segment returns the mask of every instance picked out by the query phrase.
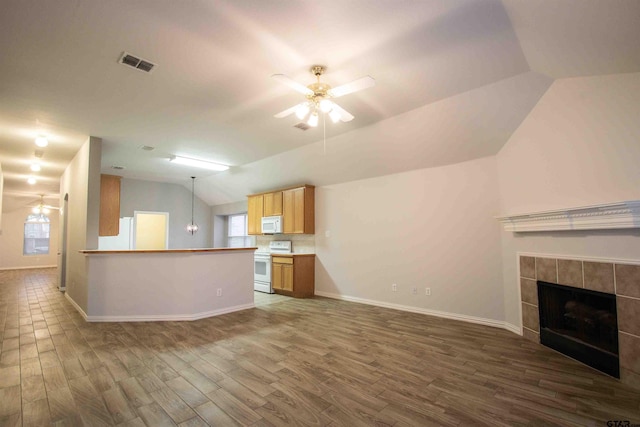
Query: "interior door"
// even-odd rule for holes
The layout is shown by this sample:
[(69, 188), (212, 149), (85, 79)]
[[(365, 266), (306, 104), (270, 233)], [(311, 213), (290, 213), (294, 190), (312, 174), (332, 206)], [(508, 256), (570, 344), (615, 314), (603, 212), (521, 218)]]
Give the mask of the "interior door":
[(150, 212), (134, 211), (134, 249), (143, 250), (168, 249), (168, 236), (169, 216), (169, 212)]

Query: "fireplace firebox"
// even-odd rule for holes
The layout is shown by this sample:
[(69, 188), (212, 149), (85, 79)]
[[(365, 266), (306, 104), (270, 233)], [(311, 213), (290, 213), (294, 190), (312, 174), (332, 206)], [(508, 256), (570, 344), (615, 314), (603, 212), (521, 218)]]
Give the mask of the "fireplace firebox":
[(579, 288), (569, 287), (537, 280), (540, 323), (540, 342), (545, 345), (603, 372), (620, 379), (619, 366), (617, 312), (615, 295)]

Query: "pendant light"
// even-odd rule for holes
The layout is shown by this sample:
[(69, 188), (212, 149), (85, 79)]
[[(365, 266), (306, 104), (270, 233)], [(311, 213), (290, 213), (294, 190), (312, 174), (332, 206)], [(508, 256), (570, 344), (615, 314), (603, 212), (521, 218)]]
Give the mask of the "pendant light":
[(191, 177), (192, 181), (192, 196), (191, 217), (191, 222), (186, 227), (186, 231), (192, 235), (193, 235), (197, 232), (199, 227), (198, 226), (194, 221), (194, 204), (195, 194), (194, 190), (195, 186), (195, 178), (197, 178), (193, 176)]

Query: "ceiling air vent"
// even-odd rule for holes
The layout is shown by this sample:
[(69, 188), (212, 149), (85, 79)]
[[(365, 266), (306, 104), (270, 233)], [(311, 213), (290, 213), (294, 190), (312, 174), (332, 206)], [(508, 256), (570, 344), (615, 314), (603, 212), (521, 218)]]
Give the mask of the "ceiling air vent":
[(304, 131), (305, 131), (311, 128), (310, 127), (307, 123), (301, 122), (296, 124), (292, 127), (295, 127)]
[(121, 64), (129, 66), (138, 70), (146, 72), (150, 72), (154, 69), (156, 65), (148, 61), (130, 54), (127, 52), (123, 52), (118, 62)]
[(144, 145), (142, 145), (138, 147), (138, 148), (145, 151), (152, 151), (156, 148), (155, 147)]
[(112, 165), (111, 168), (115, 170), (124, 170), (125, 168), (125, 167), (117, 165)]

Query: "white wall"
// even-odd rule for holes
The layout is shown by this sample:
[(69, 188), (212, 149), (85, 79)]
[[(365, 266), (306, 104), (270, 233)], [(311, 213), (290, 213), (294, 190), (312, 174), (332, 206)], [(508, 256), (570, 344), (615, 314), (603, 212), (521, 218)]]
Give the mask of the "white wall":
[(100, 185), (101, 138), (90, 137), (80, 149), (65, 170), (60, 180), (60, 206), (64, 206), (65, 193), (69, 195), (68, 208), (64, 215), (68, 215), (67, 240), (66, 287), (67, 295), (75, 301), (83, 310), (87, 310), (87, 280), (86, 261), (84, 256), (77, 251), (87, 249), (98, 249), (98, 236)]
[(30, 208), (22, 208), (10, 212), (6, 212), (3, 217), (4, 226), (0, 236), (0, 270), (5, 269), (37, 267), (47, 267), (56, 266), (57, 262), (58, 240), (58, 231), (59, 215), (57, 210), (52, 210), (48, 216), (50, 220), (50, 230), (49, 255), (23, 255), (24, 231), (24, 226), (27, 216), (32, 213)]
[[(497, 156), (502, 215), (640, 199), (640, 73), (562, 79), (555, 81)], [(505, 311), (507, 322), (520, 324), (516, 255), (518, 251), (553, 254), (640, 260), (640, 232), (636, 229), (618, 231), (526, 233), (517, 234), (502, 232), (505, 293)]]
[[(417, 170), (393, 175), (316, 188), (316, 292), (363, 299), (388, 305), (393, 304), (424, 311), (436, 311), (498, 321), (503, 321), (501, 252), (499, 226), (494, 217), (498, 212), (499, 204), (495, 156), (444, 167)], [(398, 284), (398, 292), (391, 292), (391, 283)], [(418, 295), (411, 295), (412, 286), (418, 286)], [(433, 295), (425, 296), (425, 287), (430, 287)]]
[(123, 178), (121, 184), (121, 200), (120, 217), (134, 217), (134, 211), (152, 211), (169, 213), (169, 249), (202, 248), (211, 247), (211, 231), (210, 208), (203, 201), (195, 197), (194, 220), (199, 227), (198, 232), (193, 235), (186, 232), (185, 227), (191, 220), (191, 191), (180, 185), (174, 184)]
[[(89, 308), (86, 312), (88, 320), (99, 321), (188, 320), (200, 318), (253, 307), (253, 250), (183, 253), (146, 253), (104, 254), (88, 256), (90, 284)], [(221, 289), (221, 295), (216, 294)]]

